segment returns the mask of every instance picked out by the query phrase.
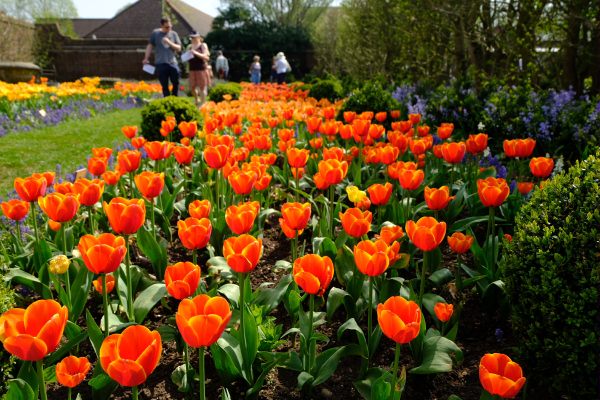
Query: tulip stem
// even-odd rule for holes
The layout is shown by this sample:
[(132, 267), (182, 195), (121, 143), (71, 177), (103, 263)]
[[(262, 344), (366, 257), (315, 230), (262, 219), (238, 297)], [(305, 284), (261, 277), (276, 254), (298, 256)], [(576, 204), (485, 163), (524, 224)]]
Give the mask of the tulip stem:
[(489, 217), (491, 240), (491, 249), (490, 266), (495, 280), (496, 270), (496, 263), (495, 244), (496, 240), (495, 231), (495, 207), (489, 207)]
[(330, 232), (331, 237), (333, 237), (334, 231), (334, 209), (333, 205), (334, 197), (334, 188), (332, 184), (329, 189), (329, 193), (330, 221), (330, 226), (329, 224)]
[(36, 204), (37, 203), (33, 202), (31, 204), (31, 215), (33, 222), (34, 230), (36, 241), (36, 243), (39, 243), (39, 236), (37, 220), (36, 208)]
[(295, 187), (296, 191), (294, 193), (294, 197), (295, 201), (298, 201), (298, 191), (300, 190), (299, 185), (298, 171), (297, 170), (295, 175), (294, 173), (295, 183)]
[[(155, 220), (154, 199), (151, 199), (150, 204), (151, 216), (152, 230), (154, 238), (158, 240), (157, 237), (155, 221)], [(160, 278), (160, 277), (161, 276), (157, 277)]]
[(240, 289), (239, 303), (240, 313), (240, 323), (239, 327), (240, 331), (240, 350), (242, 354), (243, 362), (243, 367), (245, 370), (247, 363), (248, 357), (246, 353), (246, 338), (244, 330), (245, 295), (245, 283), (246, 273), (239, 273), (239, 278), (238, 278)]
[(204, 346), (199, 347), (199, 379), (200, 391), (199, 389), (200, 395), (200, 400), (205, 400), (206, 397), (205, 392), (205, 367), (204, 363), (205, 355)]
[[(371, 339), (372, 331), (372, 309), (373, 299), (372, 301), (373, 293), (373, 280), (372, 276), (369, 276), (369, 283), (368, 304), (367, 303), (368, 311), (368, 323), (367, 338), (367, 342), (369, 345)], [(367, 354), (367, 367), (369, 367), (371, 354)]]
[(401, 350), (401, 345), (400, 343), (396, 343), (396, 347), (395, 352), (393, 368), (392, 373), (392, 394), (391, 398), (394, 399), (395, 397), (396, 389), (396, 385), (398, 373), (398, 369), (399, 361)]
[(37, 366), (38, 380), (39, 386), (40, 400), (47, 400), (46, 387), (44, 377), (43, 360), (40, 360), (36, 361)]
[(72, 390), (69, 386), (68, 391), (68, 400), (71, 400), (72, 398)]
[[(67, 305), (70, 310), (72, 306), (71, 301), (71, 289), (69, 271), (70, 266), (70, 262), (69, 262), (65, 273), (65, 277), (66, 295), (68, 304)], [(65, 257), (67, 257), (67, 237), (66, 232), (67, 226), (67, 222), (65, 222), (62, 226), (63, 248)]]
[(105, 273), (102, 277), (103, 302), (104, 314), (104, 332), (105, 338), (108, 337), (109, 333), (108, 314), (108, 301), (107, 284), (106, 282), (107, 278), (107, 274)]
[(425, 278), (428, 266), (428, 260), (429, 252), (424, 251), (423, 255), (421, 277), (418, 302), (419, 307), (421, 307), (422, 303), (422, 299), (424, 294), (425, 286)]
[(316, 349), (316, 340), (313, 341), (313, 332), (314, 300), (314, 295), (311, 294), (309, 297), (309, 336), (307, 339), (308, 345), (308, 356), (307, 371), (310, 375), (313, 364), (313, 360), (317, 358), (315, 357)]
[(94, 210), (94, 206), (92, 205), (93, 206), (89, 206), (89, 213), (88, 215), (90, 227), (91, 232), (89, 233), (93, 235), (95, 230), (94, 227), (93, 214)]
[(132, 399), (134, 400), (138, 400), (138, 388), (137, 386), (133, 386), (132, 389)]
[(129, 240), (129, 236), (125, 234), (126, 254), (126, 269), (127, 291), (127, 311), (129, 322), (134, 322), (133, 303), (133, 294), (131, 274), (130, 267), (130, 257)]
[(22, 249), (23, 245), (21, 237), (21, 232), (20, 225), (19, 221), (15, 221), (16, 223), (16, 229), (15, 236), (20, 249)]

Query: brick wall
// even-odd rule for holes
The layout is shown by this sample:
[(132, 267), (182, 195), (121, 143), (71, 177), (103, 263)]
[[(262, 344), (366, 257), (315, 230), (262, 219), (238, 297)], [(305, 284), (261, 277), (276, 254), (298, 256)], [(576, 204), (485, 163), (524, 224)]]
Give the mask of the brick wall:
[(0, 13), (0, 43), (0, 60), (5, 61), (34, 62), (33, 52), (33, 48), (35, 28), (32, 24), (9, 17), (4, 14)]

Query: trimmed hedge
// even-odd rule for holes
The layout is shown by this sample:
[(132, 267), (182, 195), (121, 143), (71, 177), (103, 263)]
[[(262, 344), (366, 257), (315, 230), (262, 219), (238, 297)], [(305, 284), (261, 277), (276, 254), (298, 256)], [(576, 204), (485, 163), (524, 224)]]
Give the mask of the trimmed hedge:
[(337, 100), (343, 98), (343, 89), (341, 84), (339, 81), (332, 79), (319, 79), (310, 85), (309, 96), (314, 98), (318, 100), (325, 98), (332, 102)]
[[(141, 113), (142, 117), (141, 130), (141, 134), (149, 141), (159, 141), (166, 140), (160, 135), (161, 122), (165, 120), (167, 116), (174, 116), (177, 122), (188, 121), (201, 121), (201, 115), (196, 107), (189, 99), (170, 96), (164, 98), (152, 101), (142, 109)], [(177, 126), (172, 134), (172, 141), (178, 141), (182, 137)]]
[(400, 104), (392, 96), (389, 91), (383, 88), (381, 84), (376, 81), (372, 81), (367, 83), (361, 88), (352, 92), (342, 107), (338, 115), (339, 120), (343, 120), (343, 113), (346, 111), (353, 111), (357, 113), (361, 113), (367, 111), (379, 112), (382, 111), (389, 111), (400, 108)]
[(552, 398), (599, 399), (600, 354), (600, 151), (586, 160), (575, 165), (567, 173), (556, 176), (541, 190), (536, 190), (528, 204), (524, 205), (517, 216), (513, 242), (509, 244), (503, 264), (507, 292), (512, 306), (512, 320), (521, 358), (515, 358), (522, 363), (535, 398), (546, 396)]
[(239, 99), (242, 89), (241, 85), (239, 83), (230, 82), (226, 83), (215, 85), (208, 93), (208, 98), (210, 101), (219, 102), (224, 100), (223, 96), (230, 95), (233, 101)]

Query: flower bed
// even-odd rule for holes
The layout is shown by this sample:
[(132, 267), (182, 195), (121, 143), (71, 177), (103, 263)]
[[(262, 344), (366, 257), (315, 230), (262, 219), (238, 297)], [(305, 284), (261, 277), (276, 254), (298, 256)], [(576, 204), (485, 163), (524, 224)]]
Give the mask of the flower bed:
[(0, 137), (10, 132), (25, 132), (38, 127), (55, 125), (67, 119), (84, 119), (96, 114), (116, 110), (121, 110), (143, 106), (145, 102), (160, 92), (160, 86), (156, 84), (148, 84), (144, 82), (116, 82), (112, 88), (101, 88), (99, 78), (83, 78), (79, 81), (62, 83), (55, 86), (48, 85), (47, 81), (11, 84), (0, 81)]
[[(520, 367), (501, 351), (511, 353), (510, 328), (501, 312), (507, 305), (498, 261), (509, 244), (516, 212), (554, 171), (553, 158), (536, 156), (536, 140), (527, 138), (504, 141), (502, 159), (507, 168), (505, 180), (494, 167), (480, 167), (489, 142), (486, 134), (471, 135), (464, 141), (454, 140), (454, 125), (449, 121), (437, 127), (438, 144), (418, 113), (403, 115), (397, 110), (345, 111), (343, 122), (334, 120), (341, 105), (307, 98), (306, 93), (275, 85), (244, 85), (239, 99), (206, 104), (202, 109), (204, 125), (167, 118), (159, 130), (165, 141), (148, 141), (137, 134), (137, 127), (122, 127), (132, 149), (92, 148), (87, 177), (57, 184), (52, 172), (14, 179), (19, 198), (2, 204), (3, 214), (13, 222), (4, 224), (6, 279), (35, 302), (0, 316), (5, 349), (22, 360), (20, 378), (10, 381), (10, 391), (46, 393), (43, 376), (82, 393), (84, 398), (183, 398), (186, 392), (203, 398), (258, 398), (267, 399), (345, 396), (349, 398), (398, 399), (404, 390), (413, 399), (457, 394), (465, 398), (515, 397), (526, 382)], [(52, 384), (50, 398), (64, 397), (67, 389)], [(170, 141), (176, 125), (183, 138), (178, 142)], [(86, 360), (64, 359), (68, 353), (76, 353)], [(89, 385), (77, 385), (88, 377)]]

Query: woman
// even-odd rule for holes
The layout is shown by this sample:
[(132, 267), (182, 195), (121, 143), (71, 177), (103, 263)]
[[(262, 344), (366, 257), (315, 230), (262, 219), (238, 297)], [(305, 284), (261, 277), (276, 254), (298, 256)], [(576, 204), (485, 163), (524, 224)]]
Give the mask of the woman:
[(249, 69), (250, 79), (253, 84), (259, 84), (261, 81), (261, 69), (260, 58), (257, 54), (253, 57), (253, 61)]
[(195, 31), (190, 34), (191, 42), (189, 50), (190, 50), (194, 57), (189, 62), (189, 80), (190, 90), (193, 94), (195, 98), (195, 102), (196, 106), (200, 106), (205, 102), (206, 98), (209, 78), (208, 77), (207, 67), (210, 55), (207, 44), (203, 42), (203, 37)]
[(276, 56), (276, 64), (275, 64), (277, 75), (277, 84), (281, 84), (286, 82), (286, 77), (287, 73), (291, 71), (291, 68), (283, 52), (279, 52)]

